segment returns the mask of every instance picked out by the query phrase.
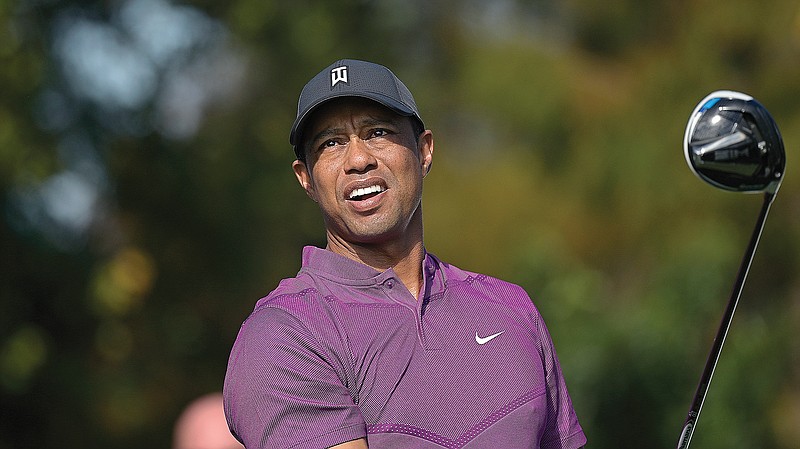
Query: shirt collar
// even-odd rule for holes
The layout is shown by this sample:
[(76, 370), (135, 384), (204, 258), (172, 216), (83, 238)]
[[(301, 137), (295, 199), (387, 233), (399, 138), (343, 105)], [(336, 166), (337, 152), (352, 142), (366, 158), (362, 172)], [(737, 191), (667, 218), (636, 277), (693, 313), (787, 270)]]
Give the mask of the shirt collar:
[[(354, 286), (371, 286), (383, 283), (386, 279), (397, 276), (391, 268), (383, 272), (351, 259), (328, 250), (312, 246), (303, 247), (301, 273), (304, 271), (312, 273), (339, 284)], [(441, 268), (441, 264), (437, 258), (426, 251), (422, 262), (423, 284), (422, 288), (423, 296), (428, 297), (443, 290), (445, 285), (444, 273)]]

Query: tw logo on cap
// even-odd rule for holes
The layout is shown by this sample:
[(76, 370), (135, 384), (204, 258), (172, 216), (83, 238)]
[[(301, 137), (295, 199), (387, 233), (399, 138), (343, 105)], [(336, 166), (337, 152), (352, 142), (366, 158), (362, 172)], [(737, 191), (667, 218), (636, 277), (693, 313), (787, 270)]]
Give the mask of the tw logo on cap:
[(342, 66), (340, 67), (336, 67), (331, 70), (331, 88), (335, 87), (338, 83), (342, 82), (348, 84), (348, 66)]

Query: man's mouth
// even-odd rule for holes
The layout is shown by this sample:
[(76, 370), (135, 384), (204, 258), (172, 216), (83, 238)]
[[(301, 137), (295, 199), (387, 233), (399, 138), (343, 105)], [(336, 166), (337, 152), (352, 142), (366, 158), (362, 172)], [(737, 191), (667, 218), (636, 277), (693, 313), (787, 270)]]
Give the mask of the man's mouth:
[(387, 189), (380, 185), (372, 185), (367, 187), (354, 189), (349, 195), (348, 199), (352, 201), (360, 201), (368, 199), (373, 197), (385, 191)]

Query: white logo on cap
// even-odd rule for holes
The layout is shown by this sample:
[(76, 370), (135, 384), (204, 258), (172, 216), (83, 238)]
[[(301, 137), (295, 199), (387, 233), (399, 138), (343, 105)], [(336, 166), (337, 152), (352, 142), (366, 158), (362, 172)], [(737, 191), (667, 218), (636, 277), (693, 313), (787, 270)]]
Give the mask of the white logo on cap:
[(347, 66), (342, 66), (340, 67), (336, 67), (331, 70), (331, 88), (335, 87), (339, 82), (344, 82), (346, 85), (348, 82), (348, 74), (347, 70), (348, 70)]

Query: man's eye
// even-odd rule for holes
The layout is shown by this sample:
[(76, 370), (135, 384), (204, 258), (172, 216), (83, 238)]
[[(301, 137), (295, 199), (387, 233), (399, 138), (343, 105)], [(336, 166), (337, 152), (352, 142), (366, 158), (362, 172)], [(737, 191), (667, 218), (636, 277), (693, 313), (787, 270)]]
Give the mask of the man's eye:
[(336, 146), (337, 144), (337, 142), (336, 141), (331, 139), (332, 140), (328, 140), (321, 143), (319, 147), (321, 149), (323, 149)]
[(376, 129), (372, 131), (371, 136), (374, 137), (381, 137), (385, 136), (389, 134), (388, 130), (384, 129)]

